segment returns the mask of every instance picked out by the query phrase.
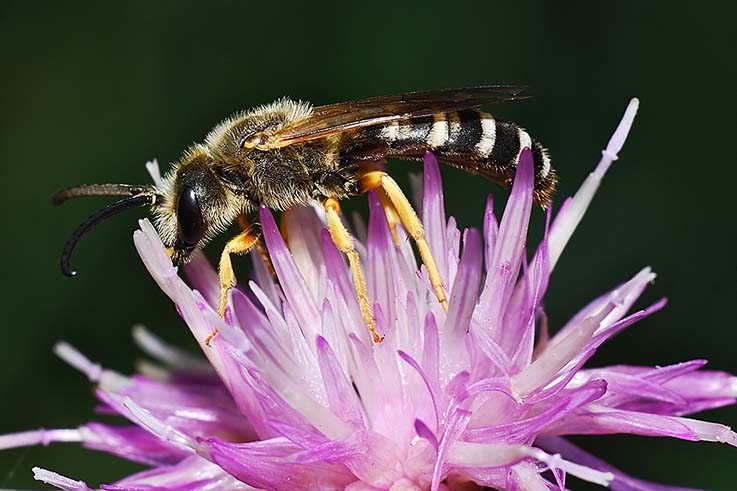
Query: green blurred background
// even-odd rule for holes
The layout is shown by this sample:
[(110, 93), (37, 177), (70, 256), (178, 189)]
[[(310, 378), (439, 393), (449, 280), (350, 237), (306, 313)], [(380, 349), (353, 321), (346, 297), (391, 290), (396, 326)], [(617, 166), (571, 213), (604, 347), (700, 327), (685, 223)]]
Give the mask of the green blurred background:
[[(0, 433), (40, 427), (72, 427), (91, 418), (92, 397), (88, 381), (50, 354), (53, 343), (64, 338), (107, 367), (129, 373), (139, 353), (130, 339), (130, 326), (140, 321), (168, 340), (189, 348), (193, 345), (172, 306), (145, 272), (130, 241), (138, 216), (134, 211), (104, 224), (82, 243), (75, 261), (81, 274), (72, 281), (59, 273), (58, 255), (70, 231), (105, 200), (81, 200), (53, 210), (48, 197), (61, 186), (93, 182), (148, 182), (143, 163), (156, 156), (164, 167), (228, 113), (288, 95), (321, 104), (409, 90), (495, 83), (531, 84), (535, 99), (494, 109), (496, 115), (519, 122), (549, 147), (562, 180), (558, 200), (572, 193), (592, 168), (631, 96), (639, 96), (642, 106), (630, 138), (555, 273), (546, 303), (552, 326), (558, 326), (587, 301), (649, 264), (660, 274), (640, 305), (668, 295), (668, 308), (630, 329), (601, 350), (592, 363), (664, 364), (705, 356), (713, 367), (736, 372), (734, 211), (735, 47), (734, 2), (570, 2), (474, 2), (428, 1), (411, 5), (398, 2), (317, 3), (259, 2), (108, 2), (96, 4), (3, 1), (0, 6), (0, 145), (2, 156), (3, 339), (0, 343)], [(628, 437), (603, 437), (578, 440), (605, 459), (642, 478), (716, 490), (734, 490), (737, 450), (720, 445)], [(39, 465), (96, 484), (113, 481), (138, 467), (70, 445), (0, 452), (0, 488), (43, 488), (31, 478), (30, 466)], [(447, 208), (466, 226), (479, 226), (486, 193), (505, 196), (497, 187), (470, 175), (444, 168)], [(705, 419), (737, 424), (736, 407), (703, 414)], [(420, 168), (400, 162), (392, 167), (398, 175)], [(235, 268), (245, 272), (250, 261), (238, 258)], [(365, 210), (365, 201), (358, 197), (349, 206)], [(207, 250), (211, 258), (219, 251), (217, 243)], [(543, 214), (535, 211), (537, 233)], [(571, 481), (575, 490), (591, 488)]]

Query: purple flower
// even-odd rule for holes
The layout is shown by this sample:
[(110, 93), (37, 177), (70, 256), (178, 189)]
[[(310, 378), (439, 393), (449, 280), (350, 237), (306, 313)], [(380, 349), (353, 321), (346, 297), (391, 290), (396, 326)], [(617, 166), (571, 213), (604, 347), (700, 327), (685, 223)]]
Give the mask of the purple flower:
[[(622, 491), (659, 491), (680, 489), (638, 481), (569, 443), (565, 435), (625, 433), (737, 444), (737, 435), (725, 426), (684, 417), (694, 412), (735, 403), (737, 379), (726, 373), (702, 370), (704, 360), (654, 367), (620, 365), (590, 370), (582, 367), (602, 343), (666, 304), (664, 300), (630, 314), (631, 307), (655, 276), (648, 267), (588, 304), (550, 338), (542, 304), (550, 274), (627, 135), (638, 105), (633, 99), (597, 167), (573, 198), (567, 199), (553, 220), (549, 211), (547, 230), (531, 261), (525, 256), (528, 224), (532, 210), (533, 163), (529, 150), (523, 151), (511, 194), (500, 222), (488, 200), (482, 233), (474, 229), (459, 230), (453, 217), (446, 220), (438, 164), (432, 155), (426, 154), (421, 218), (449, 295), (449, 312), (442, 311), (401, 227), (396, 243), (376, 194), (369, 193), (370, 223), (354, 227), (382, 342), (374, 344), (360, 314), (347, 263), (331, 241), (320, 209), (295, 209), (286, 216), (287, 247), (269, 209), (260, 209), (264, 238), (279, 281), (273, 280), (261, 258), (254, 254), (255, 278), (244, 292), (234, 289), (224, 321), (216, 313), (218, 286), (216, 274), (201, 254), (186, 269), (192, 288), (177, 275), (153, 226), (144, 219), (133, 240), (151, 276), (174, 302), (208, 361), (172, 349), (139, 326), (133, 333), (138, 342), (156, 362), (144, 362), (139, 374), (129, 377), (101, 368), (64, 343), (55, 352), (96, 383), (101, 412), (120, 414), (133, 424), (122, 427), (91, 422), (76, 429), (32, 431), (0, 437), (0, 448), (71, 440), (153, 467), (101, 488), (107, 490), (393, 490), (466, 490), (478, 486), (504, 490), (564, 490), (568, 474)], [(87, 484), (41, 469), (34, 469), (36, 478), (66, 490), (87, 491)], [(203, 343), (214, 327), (220, 330), (209, 348)]]

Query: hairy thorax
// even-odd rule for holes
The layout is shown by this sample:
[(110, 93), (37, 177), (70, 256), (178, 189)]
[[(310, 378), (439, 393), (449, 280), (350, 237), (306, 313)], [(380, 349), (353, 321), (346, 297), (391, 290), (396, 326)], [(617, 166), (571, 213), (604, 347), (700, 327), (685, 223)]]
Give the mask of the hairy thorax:
[(285, 125), (309, 113), (305, 107), (291, 101), (282, 101), (252, 112), (235, 116), (214, 129), (207, 138), (206, 143), (215, 161), (213, 168), (234, 192), (243, 194), (250, 202), (262, 203), (274, 210), (285, 210), (294, 206), (307, 204), (312, 200), (320, 200), (330, 197), (339, 199), (358, 193), (354, 170), (341, 167), (337, 142), (330, 138), (312, 141), (266, 151), (255, 148), (244, 148), (243, 142), (254, 134), (275, 132)]

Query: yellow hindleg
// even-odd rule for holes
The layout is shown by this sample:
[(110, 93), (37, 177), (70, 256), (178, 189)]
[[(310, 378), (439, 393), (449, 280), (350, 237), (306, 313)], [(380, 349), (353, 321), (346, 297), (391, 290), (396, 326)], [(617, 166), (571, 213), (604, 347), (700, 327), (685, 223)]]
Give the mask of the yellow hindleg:
[[(227, 242), (221, 254), (218, 271), (220, 290), (218, 305), (218, 312), (221, 318), (224, 318), (226, 309), (228, 292), (236, 285), (236, 278), (233, 269), (230, 254), (244, 254), (251, 250), (259, 241), (260, 231), (258, 228), (251, 226)], [(205, 342), (208, 346), (213, 337), (217, 334), (217, 329), (214, 329), (212, 333), (206, 338)]]
[(348, 231), (341, 221), (340, 214), (340, 207), (337, 201), (333, 198), (327, 198), (323, 204), (327, 214), (329, 231), (333, 241), (341, 252), (343, 252), (348, 258), (352, 273), (354, 285), (359, 302), (360, 310), (366, 324), (370, 331), (375, 342), (381, 342), (383, 339), (376, 330), (374, 318), (368, 297), (366, 285), (361, 268), (358, 254), (355, 248), (354, 242)]
[(362, 192), (374, 189), (381, 189), (390, 200), (403, 225), (410, 235), (416, 242), (421, 258), (427, 269), (432, 287), (440, 304), (447, 313), (448, 303), (443, 286), (443, 282), (428, 243), (425, 237), (422, 224), (412, 206), (396, 182), (385, 172), (378, 170), (369, 170), (362, 175), (360, 183)]

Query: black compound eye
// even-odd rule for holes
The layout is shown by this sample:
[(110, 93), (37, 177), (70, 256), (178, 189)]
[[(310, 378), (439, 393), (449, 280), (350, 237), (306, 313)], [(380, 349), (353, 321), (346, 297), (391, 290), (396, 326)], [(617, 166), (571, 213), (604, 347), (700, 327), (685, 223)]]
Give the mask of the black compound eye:
[(182, 189), (179, 196), (177, 207), (177, 218), (180, 237), (186, 245), (195, 246), (203, 236), (205, 228), (200, 208), (195, 191), (190, 187), (187, 186)]

